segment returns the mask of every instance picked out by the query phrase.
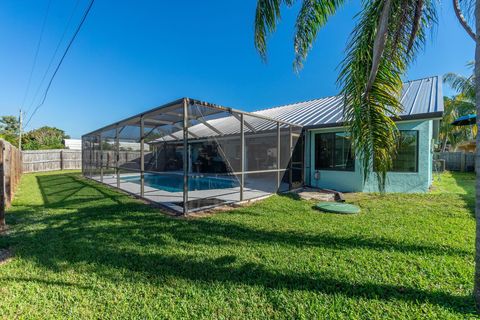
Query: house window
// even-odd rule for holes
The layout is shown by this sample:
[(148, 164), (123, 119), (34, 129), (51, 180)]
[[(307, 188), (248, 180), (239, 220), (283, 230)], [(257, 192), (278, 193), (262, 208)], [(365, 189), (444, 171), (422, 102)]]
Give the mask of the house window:
[(392, 164), (392, 172), (418, 172), (418, 130), (400, 130), (399, 143), (397, 149), (397, 154)]
[(351, 148), (351, 142), (347, 133), (343, 132), (338, 132), (336, 133), (321, 133), (315, 135), (315, 169), (319, 170), (355, 171), (354, 163), (354, 159)]

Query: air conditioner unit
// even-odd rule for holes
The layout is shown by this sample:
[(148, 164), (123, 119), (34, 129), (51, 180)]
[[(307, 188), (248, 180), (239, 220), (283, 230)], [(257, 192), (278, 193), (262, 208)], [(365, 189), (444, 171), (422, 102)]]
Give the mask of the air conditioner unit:
[(436, 159), (434, 160), (433, 161), (434, 171), (438, 172), (442, 172), (445, 171), (446, 168), (446, 164), (445, 159)]

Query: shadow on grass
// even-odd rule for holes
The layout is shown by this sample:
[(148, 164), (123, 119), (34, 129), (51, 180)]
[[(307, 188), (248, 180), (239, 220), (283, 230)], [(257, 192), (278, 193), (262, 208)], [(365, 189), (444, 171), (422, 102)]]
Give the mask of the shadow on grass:
[(38, 284), (51, 285), (65, 287), (74, 287), (78, 289), (88, 290), (92, 290), (94, 288), (90, 286), (84, 286), (76, 284), (76, 283), (60, 281), (54, 281), (46, 280), (38, 278), (32, 278), (10, 277), (0, 277), (0, 282), (4, 281), (9, 282), (18, 282), (33, 283)]
[(456, 184), (464, 192), (458, 193), (461, 198), (471, 213), (472, 217), (475, 217), (475, 181), (476, 177), (474, 173), (468, 173), (450, 172)]
[[(419, 303), (432, 303), (458, 312), (474, 313), (473, 300), (471, 296), (456, 296), (439, 291), (428, 291), (415, 288), (375, 283), (355, 283), (330, 277), (320, 273), (303, 273), (285, 274), (280, 271), (272, 271), (257, 263), (239, 263), (235, 254), (213, 259), (198, 255), (176, 255), (168, 253), (168, 246), (178, 246), (183, 243), (195, 245), (202, 244), (213, 246), (226, 245), (248, 246), (260, 243), (265, 244), (305, 247), (311, 246), (340, 249), (345, 248), (364, 248), (382, 251), (396, 251), (410, 253), (467, 256), (470, 252), (452, 248), (441, 248), (425, 245), (402, 244), (387, 240), (357, 237), (342, 237), (331, 234), (308, 234), (257, 229), (229, 222), (206, 219), (182, 220), (164, 216), (154, 209), (91, 181), (80, 178), (75, 174), (61, 174), (63, 175), (37, 176), (46, 208), (59, 208), (71, 210), (52, 214), (37, 213), (30, 207), (13, 212), (21, 225), (8, 237), (7, 244), (17, 247), (17, 255), (25, 259), (32, 259), (38, 264), (56, 271), (76, 263), (98, 265), (147, 274), (150, 281), (161, 283), (163, 278), (171, 276), (179, 278), (210, 283), (223, 282), (243, 284), (275, 289), (306, 290), (329, 294), (341, 294), (351, 297), (388, 300), (395, 299)], [(154, 247), (158, 249), (147, 253), (126, 249), (133, 245), (138, 247)], [(151, 253), (164, 250), (165, 254)], [(101, 268), (91, 271), (100, 273)], [(111, 278), (112, 274), (101, 274)]]
[[(39, 186), (45, 206), (49, 208), (66, 208), (71, 207), (75, 208), (75, 205), (89, 201), (100, 200), (104, 198), (112, 201), (117, 204), (122, 204), (118, 199), (124, 198), (124, 196), (120, 194), (112, 192), (106, 192), (104, 187), (98, 184), (88, 183), (83, 179), (79, 179), (78, 174), (72, 173), (71, 174), (44, 176), (37, 176), (37, 182)], [(82, 193), (85, 188), (89, 188), (86, 193)]]
[(292, 200), (299, 201), (297, 200), (301, 200), (301, 198), (297, 193), (291, 192), (287, 192), (285, 193), (279, 193), (278, 196), (288, 198)]

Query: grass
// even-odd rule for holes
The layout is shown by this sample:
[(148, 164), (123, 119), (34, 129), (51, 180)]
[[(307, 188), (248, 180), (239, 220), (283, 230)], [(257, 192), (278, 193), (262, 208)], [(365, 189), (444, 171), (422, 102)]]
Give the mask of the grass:
[(474, 176), (470, 174), (443, 174), (431, 193), (414, 195), (394, 194), (383, 196), (371, 194), (348, 194), (347, 200), (362, 207), (363, 213), (352, 216), (320, 213), (312, 209), (313, 203), (286, 196), (275, 196), (251, 206), (198, 219), (179, 219), (168, 217), (134, 199), (81, 177), (76, 171), (24, 175), (13, 206), (6, 215), (11, 233), (0, 238), (0, 248), (13, 248), (14, 258), (0, 266), (0, 318), (213, 318), (226, 319), (273, 318), (366, 318), (370, 319), (401, 318), (461, 318), (476, 317), (472, 295), (474, 262)]

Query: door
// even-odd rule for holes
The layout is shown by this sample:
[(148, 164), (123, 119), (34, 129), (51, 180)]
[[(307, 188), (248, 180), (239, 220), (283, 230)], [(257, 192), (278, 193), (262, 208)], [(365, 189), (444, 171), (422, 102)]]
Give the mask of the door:
[(304, 172), (303, 168), (304, 162), (304, 134), (297, 134), (295, 133), (291, 135), (293, 150), (292, 154), (289, 168), (290, 174), (289, 172), (290, 178), (290, 188), (293, 189), (299, 188), (303, 186), (304, 178), (303, 179)]

